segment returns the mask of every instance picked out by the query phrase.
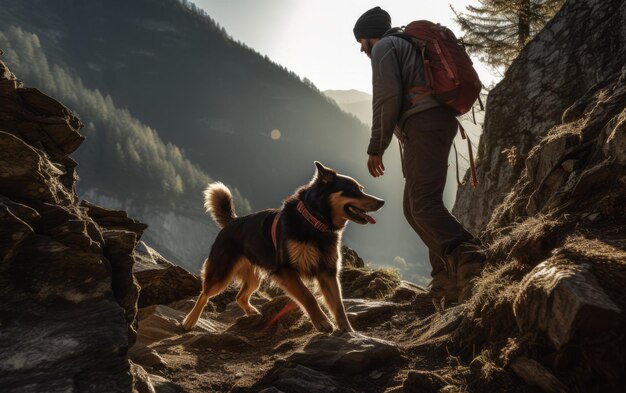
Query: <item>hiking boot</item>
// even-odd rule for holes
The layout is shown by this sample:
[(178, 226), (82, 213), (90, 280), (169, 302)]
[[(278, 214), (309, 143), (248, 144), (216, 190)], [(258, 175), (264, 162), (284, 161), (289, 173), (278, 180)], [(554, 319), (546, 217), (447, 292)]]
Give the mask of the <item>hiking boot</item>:
[(453, 276), (455, 282), (458, 295), (457, 302), (462, 303), (468, 300), (472, 295), (474, 283), (474, 279), (480, 275), (484, 267), (486, 259), (484, 254), (480, 246), (473, 242), (465, 242), (455, 248), (451, 254), (446, 257), (446, 264), (449, 274)]
[(441, 313), (449, 306), (453, 303), (456, 303), (459, 295), (456, 283), (449, 278), (445, 270), (441, 270), (433, 275), (433, 278), (427, 288), (428, 291), (422, 294), (418, 295), (418, 297), (425, 298), (430, 298), (434, 307), (437, 312)]

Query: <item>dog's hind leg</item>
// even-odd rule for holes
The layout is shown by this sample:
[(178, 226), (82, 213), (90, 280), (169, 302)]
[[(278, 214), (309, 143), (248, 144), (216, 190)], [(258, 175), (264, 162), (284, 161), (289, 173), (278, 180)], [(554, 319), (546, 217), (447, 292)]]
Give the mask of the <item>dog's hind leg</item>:
[(354, 331), (347, 317), (343, 303), (341, 292), (337, 275), (327, 272), (323, 272), (316, 277), (320, 286), (320, 289), (324, 297), (326, 304), (332, 313), (339, 328), (345, 331), (352, 332)]
[(321, 309), (315, 297), (304, 284), (297, 273), (291, 270), (283, 270), (272, 275), (273, 280), (286, 291), (288, 295), (298, 302), (307, 312), (313, 324), (317, 330), (330, 333), (334, 329), (332, 324), (326, 315)]
[(253, 306), (249, 303), (250, 296), (260, 287), (261, 278), (258, 271), (248, 260), (244, 260), (238, 272), (238, 277), (241, 282), (241, 287), (235, 299), (244, 312), (248, 315), (260, 314), (260, 312)]
[(223, 263), (219, 260), (213, 263), (209, 257), (204, 264), (203, 271), (202, 290), (193, 308), (182, 322), (182, 326), (184, 330), (190, 330), (194, 327), (209, 299), (223, 291), (226, 286), (233, 280), (234, 275), (237, 271), (240, 263), (238, 260), (232, 261), (225, 258)]

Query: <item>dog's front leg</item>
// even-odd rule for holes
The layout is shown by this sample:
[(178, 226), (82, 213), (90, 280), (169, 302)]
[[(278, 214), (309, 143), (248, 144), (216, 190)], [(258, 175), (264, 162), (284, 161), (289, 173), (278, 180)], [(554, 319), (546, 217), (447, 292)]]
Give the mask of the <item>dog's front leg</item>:
[(326, 315), (321, 309), (315, 297), (304, 284), (297, 273), (292, 270), (283, 270), (273, 275), (273, 279), (295, 300), (302, 306), (304, 307), (316, 329), (323, 332), (332, 332), (334, 328), (332, 324)]
[(318, 275), (317, 278), (320, 285), (320, 288), (325, 299), (326, 303), (333, 314), (336, 322), (341, 330), (352, 332), (354, 331), (347, 317), (343, 303), (338, 277), (336, 272), (323, 272)]

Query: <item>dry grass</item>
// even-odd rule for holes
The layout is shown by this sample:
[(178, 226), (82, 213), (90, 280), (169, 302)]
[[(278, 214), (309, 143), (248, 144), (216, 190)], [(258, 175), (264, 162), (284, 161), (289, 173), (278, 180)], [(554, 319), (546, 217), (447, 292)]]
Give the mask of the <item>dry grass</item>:
[(548, 255), (550, 251), (562, 241), (564, 230), (568, 223), (562, 216), (552, 217), (545, 215), (537, 215), (526, 219), (522, 222), (507, 226), (491, 233), (492, 240), (487, 249), (488, 259), (494, 261), (506, 261), (514, 259), (526, 264), (535, 265), (542, 261)]

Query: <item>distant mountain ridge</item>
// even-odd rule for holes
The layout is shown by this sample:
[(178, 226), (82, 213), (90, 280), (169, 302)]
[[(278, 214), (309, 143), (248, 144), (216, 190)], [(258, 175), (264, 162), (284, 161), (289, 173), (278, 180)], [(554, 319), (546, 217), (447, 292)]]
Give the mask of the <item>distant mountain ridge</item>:
[(353, 89), (348, 90), (325, 90), (324, 94), (333, 99), (343, 111), (352, 114), (363, 123), (369, 127), (372, 123), (372, 96), (367, 93)]

